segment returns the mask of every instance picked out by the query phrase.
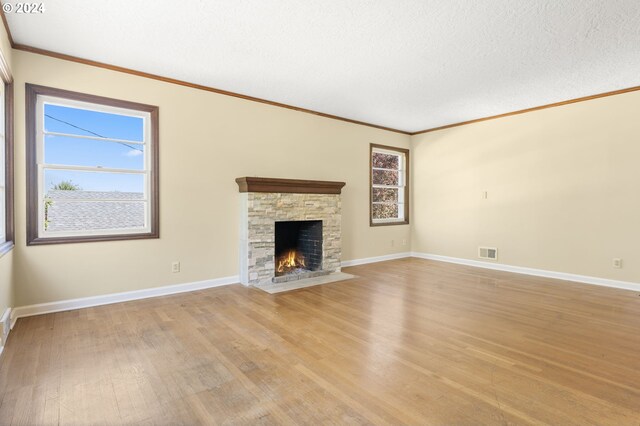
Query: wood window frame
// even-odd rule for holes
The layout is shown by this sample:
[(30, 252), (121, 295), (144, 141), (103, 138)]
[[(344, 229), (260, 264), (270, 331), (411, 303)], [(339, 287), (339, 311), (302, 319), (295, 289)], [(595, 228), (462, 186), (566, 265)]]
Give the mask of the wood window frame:
[(5, 136), (4, 145), (4, 153), (5, 161), (4, 165), (5, 181), (5, 241), (0, 243), (0, 257), (8, 252), (15, 246), (14, 197), (14, 153), (13, 110), (13, 82), (10, 76), (5, 77), (3, 72), (3, 77), (1, 82), (4, 86), (4, 132)]
[[(26, 160), (27, 182), (27, 245), (35, 245), (111, 241), (148, 239), (159, 238), (159, 108), (155, 106), (94, 95), (26, 83)], [(39, 96), (48, 96), (89, 103), (145, 112), (150, 114), (150, 142), (151, 154), (150, 162), (151, 168), (150, 172), (149, 205), (150, 214), (149, 219), (150, 232), (140, 233), (128, 233), (101, 235), (62, 236), (39, 237), (39, 216), (37, 146), (37, 131), (36, 126), (37, 102)]]
[[(409, 225), (409, 205), (410, 201), (409, 197), (410, 193), (410, 150), (408, 149), (391, 146), (376, 144), (371, 143), (369, 153), (369, 213), (370, 225), (371, 227), (382, 226), (405, 225)], [(404, 155), (405, 159), (405, 163), (404, 208), (404, 217), (402, 220), (381, 222), (374, 222), (373, 217), (373, 153), (375, 149), (378, 149), (397, 152)]]
[(5, 212), (5, 223), (0, 225), (5, 227), (4, 231), (5, 237), (3, 242), (0, 242), (0, 257), (12, 250), (15, 245), (15, 229), (14, 212), (15, 204), (14, 173), (14, 114), (13, 79), (11, 71), (2, 52), (0, 50), (0, 82), (4, 87), (4, 162)]

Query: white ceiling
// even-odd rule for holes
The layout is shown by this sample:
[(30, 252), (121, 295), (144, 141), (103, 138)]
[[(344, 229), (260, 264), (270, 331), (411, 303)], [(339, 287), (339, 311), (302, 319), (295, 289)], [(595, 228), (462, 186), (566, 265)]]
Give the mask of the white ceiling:
[(46, 12), (40, 15), (6, 14), (15, 43), (36, 47), (349, 118), (408, 131), (415, 131), (633, 86), (640, 85), (640, 0), (226, 0), (214, 1), (124, 0), (45, 0)]

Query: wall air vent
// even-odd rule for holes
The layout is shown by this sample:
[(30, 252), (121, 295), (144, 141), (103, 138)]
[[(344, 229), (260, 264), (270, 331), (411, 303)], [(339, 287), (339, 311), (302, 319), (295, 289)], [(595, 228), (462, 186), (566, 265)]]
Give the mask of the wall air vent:
[(478, 250), (478, 257), (482, 259), (497, 260), (497, 252), (498, 252), (497, 248), (483, 247), (479, 247)]

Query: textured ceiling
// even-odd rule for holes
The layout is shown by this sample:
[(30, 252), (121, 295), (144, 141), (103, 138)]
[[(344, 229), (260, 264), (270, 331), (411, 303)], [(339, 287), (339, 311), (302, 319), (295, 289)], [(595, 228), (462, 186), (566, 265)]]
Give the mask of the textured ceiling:
[(415, 131), (633, 86), (640, 85), (640, 1), (636, 0), (419, 0), (222, 0), (218, 1), (118, 0), (103, 1), (60, 0), (45, 1), (46, 12), (40, 15), (6, 14), (14, 42), (111, 64), (406, 131)]

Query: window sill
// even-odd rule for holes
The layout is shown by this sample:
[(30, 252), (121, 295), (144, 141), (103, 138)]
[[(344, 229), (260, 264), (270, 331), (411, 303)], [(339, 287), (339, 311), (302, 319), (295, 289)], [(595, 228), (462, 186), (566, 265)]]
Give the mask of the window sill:
[(6, 241), (8, 242), (1, 243), (0, 246), (0, 258), (4, 256), (4, 255), (8, 253), (13, 249), (15, 245), (14, 245), (13, 241)]
[(39, 245), (62, 244), (92, 242), (121, 241), (128, 240), (153, 239), (158, 239), (160, 235), (156, 232), (150, 233), (128, 234), (105, 235), (87, 236), (57, 237), (35, 238), (28, 240), (27, 245), (30, 246)]
[(382, 226), (401, 225), (408, 225), (409, 223), (409, 221), (392, 221), (390, 222), (370, 222), (370, 226), (373, 227)]

